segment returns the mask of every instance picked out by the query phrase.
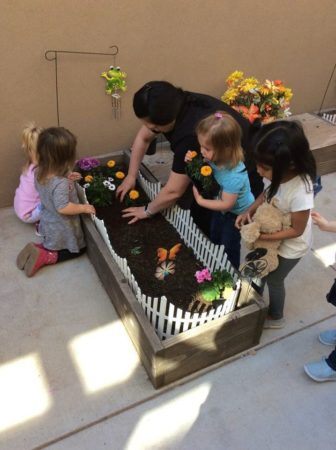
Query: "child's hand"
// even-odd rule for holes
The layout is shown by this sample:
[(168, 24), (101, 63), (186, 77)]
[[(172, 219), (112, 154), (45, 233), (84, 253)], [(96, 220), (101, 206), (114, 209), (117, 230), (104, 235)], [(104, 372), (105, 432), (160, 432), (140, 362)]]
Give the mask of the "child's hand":
[(196, 151), (188, 150), (185, 156), (184, 162), (185, 161), (187, 163), (191, 161), (197, 154), (197, 152)]
[(87, 204), (83, 204), (82, 207), (82, 213), (89, 214), (94, 214), (95, 216), (96, 212), (95, 207), (93, 205)]
[(247, 212), (242, 214), (241, 214), (237, 216), (235, 223), (235, 227), (239, 229), (241, 229), (242, 226), (247, 223), (251, 223), (252, 221), (252, 219), (249, 212)]
[(76, 172), (72, 172), (68, 175), (68, 179), (72, 181), (79, 181), (82, 177), (82, 175), (80, 173)]
[(328, 222), (328, 220), (326, 219), (320, 214), (318, 212), (312, 211), (311, 214), (312, 219), (314, 224), (315, 224), (322, 230), (324, 230), (326, 226), (327, 228)]
[(193, 186), (193, 194), (196, 201), (200, 206), (202, 206), (203, 198), (201, 194), (199, 192), (195, 186)]

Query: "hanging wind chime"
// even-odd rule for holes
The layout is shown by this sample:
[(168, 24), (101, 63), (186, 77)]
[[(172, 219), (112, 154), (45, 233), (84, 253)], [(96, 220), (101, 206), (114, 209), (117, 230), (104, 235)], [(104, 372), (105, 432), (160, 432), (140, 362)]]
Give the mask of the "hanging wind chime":
[(123, 73), (118, 65), (116, 67), (115, 56), (114, 54), (113, 61), (113, 65), (111, 65), (108, 71), (102, 73), (101, 75), (106, 81), (105, 86), (105, 90), (106, 94), (111, 95), (112, 111), (114, 119), (120, 119), (121, 115), (121, 94), (125, 92), (127, 88), (125, 78), (126, 80), (127, 75), (124, 71)]

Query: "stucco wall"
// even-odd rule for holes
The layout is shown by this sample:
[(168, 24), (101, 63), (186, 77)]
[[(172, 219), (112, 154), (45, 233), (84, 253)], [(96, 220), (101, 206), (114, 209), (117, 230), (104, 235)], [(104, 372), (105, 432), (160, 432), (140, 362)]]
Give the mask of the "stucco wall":
[[(60, 123), (77, 134), (79, 142), (78, 151), (80, 156), (98, 154), (121, 149), (130, 145), (138, 126), (131, 107), (133, 94), (146, 80), (165, 79), (187, 89), (220, 96), (224, 89), (226, 76), (236, 68), (261, 78), (280, 78), (295, 91), (291, 109), (296, 113), (317, 110), (334, 63), (335, 43), (336, 4), (334, 0), (290, 0), (259, 2), (247, 0), (7, 0), (1, 0), (0, 28), (1, 106), (0, 111), (1, 123), (0, 146), (1, 157), (0, 174), (0, 206), (11, 205), (23, 158), (20, 149), (21, 129), (27, 121), (32, 120), (45, 127), (57, 124), (56, 115), (54, 65), (44, 59), (44, 51), (48, 49), (107, 52), (110, 45), (117, 44), (120, 50), (117, 62), (128, 74), (128, 92), (123, 96), (122, 117), (119, 121), (112, 120), (110, 100), (104, 93), (104, 82), (98, 75), (114, 61), (108, 57), (72, 55), (59, 55)], [(324, 106), (336, 105), (334, 80)]]

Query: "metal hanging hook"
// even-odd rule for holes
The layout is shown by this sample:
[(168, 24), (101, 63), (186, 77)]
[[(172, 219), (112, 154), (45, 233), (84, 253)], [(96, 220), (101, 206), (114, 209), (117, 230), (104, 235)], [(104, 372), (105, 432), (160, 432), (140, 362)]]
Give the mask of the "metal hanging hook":
[(115, 56), (118, 54), (119, 50), (118, 46), (114, 45), (109, 47), (113, 51), (109, 53), (95, 52), (74, 51), (64, 50), (46, 50), (44, 56), (47, 61), (55, 61), (55, 82), (56, 98), (57, 120), (58, 126), (60, 126), (59, 107), (59, 101), (58, 78), (58, 54), (73, 54), (90, 55), (109, 56), (113, 56), (115, 62)]

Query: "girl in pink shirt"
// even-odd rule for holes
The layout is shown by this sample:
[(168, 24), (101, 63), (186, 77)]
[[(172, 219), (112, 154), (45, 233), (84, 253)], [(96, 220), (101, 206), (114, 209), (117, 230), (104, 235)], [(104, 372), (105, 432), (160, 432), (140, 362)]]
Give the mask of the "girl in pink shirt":
[(26, 156), (26, 162), (21, 173), (19, 186), (16, 190), (14, 200), (14, 209), (19, 219), (26, 223), (35, 223), (40, 220), (41, 210), (41, 205), (39, 196), (35, 188), (34, 179), (34, 171), (37, 164), (36, 150), (38, 137), (42, 130), (42, 129), (31, 124), (24, 128), (22, 135), (22, 148)]

